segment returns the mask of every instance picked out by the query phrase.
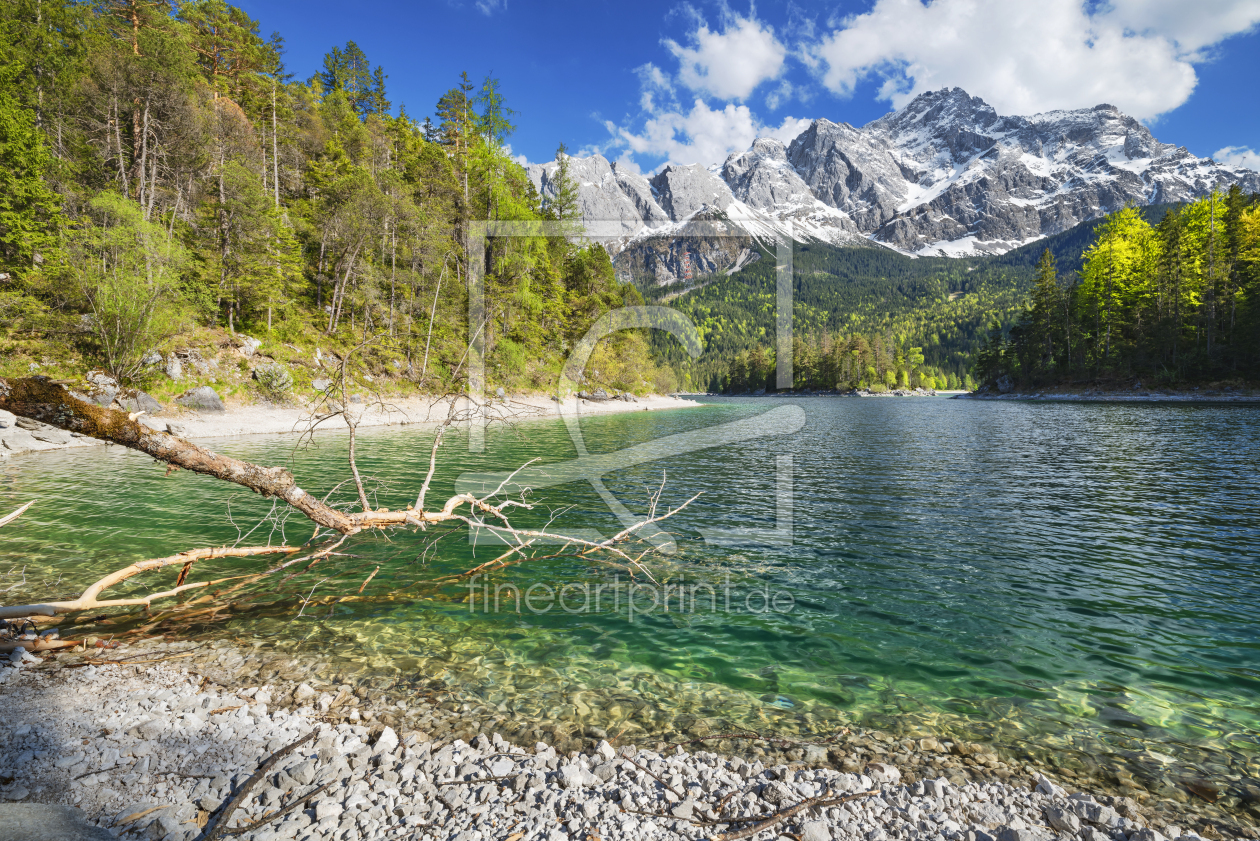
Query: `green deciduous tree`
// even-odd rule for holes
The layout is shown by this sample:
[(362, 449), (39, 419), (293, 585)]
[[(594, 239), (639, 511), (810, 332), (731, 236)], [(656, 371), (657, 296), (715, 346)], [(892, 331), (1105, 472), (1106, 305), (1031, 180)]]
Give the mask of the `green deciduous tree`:
[(106, 366), (112, 375), (124, 381), (136, 377), (142, 366), (142, 357), (179, 329), (181, 318), (180, 273), (186, 261), (186, 252), (161, 226), (145, 221), (138, 207), (116, 193), (104, 193), (90, 201), (90, 213), (68, 236), (69, 265), (90, 314), (90, 322)]

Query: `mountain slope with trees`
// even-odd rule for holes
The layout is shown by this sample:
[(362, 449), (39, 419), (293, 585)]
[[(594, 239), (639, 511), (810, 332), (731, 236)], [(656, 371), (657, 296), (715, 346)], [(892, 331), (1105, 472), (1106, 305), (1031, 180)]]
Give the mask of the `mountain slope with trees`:
[[(544, 209), (523, 170), (504, 151), (515, 118), (493, 76), (477, 83), (464, 73), (436, 105), (433, 116), (417, 123), (402, 106), (392, 114), (385, 73), (352, 41), (329, 51), (319, 72), (300, 82), (285, 68), (281, 35), (263, 36), (248, 14), (222, 0), (195, 0), (177, 5), (151, 0), (14, 0), (0, 7), (0, 371), (77, 376), (96, 365), (133, 384), (161, 381), (159, 359), (176, 352), (205, 356), (248, 335), (264, 342), (258, 359), (292, 367), (299, 384), (318, 376), (315, 357), (343, 355), (366, 341), (360, 355), (369, 371), (431, 392), (456, 388), (463, 378), (468, 341), (466, 236), (471, 220), (557, 220), (557, 208)], [(635, 289), (617, 283), (607, 253), (557, 236), (492, 240), (485, 253), (486, 319), (477, 329), (485, 344), (489, 381), (513, 388), (544, 389), (553, 386), (568, 348), (609, 308), (640, 301)], [(604, 342), (594, 357), (606, 386), (630, 390), (669, 390), (673, 374), (652, 364), (644, 336), (630, 331)]]

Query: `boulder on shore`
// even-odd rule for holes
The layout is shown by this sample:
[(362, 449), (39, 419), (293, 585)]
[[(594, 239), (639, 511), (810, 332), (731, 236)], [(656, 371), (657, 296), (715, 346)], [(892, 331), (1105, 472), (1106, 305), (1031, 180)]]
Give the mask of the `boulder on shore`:
[(225, 408), (220, 398), (214, 390), (208, 386), (202, 386), (191, 390), (177, 398), (175, 402), (182, 406), (200, 411), (224, 412)]
[(137, 391), (131, 396), (116, 398), (121, 407), (130, 412), (142, 411), (151, 415), (159, 413), (163, 410), (163, 406), (153, 397), (142, 391)]

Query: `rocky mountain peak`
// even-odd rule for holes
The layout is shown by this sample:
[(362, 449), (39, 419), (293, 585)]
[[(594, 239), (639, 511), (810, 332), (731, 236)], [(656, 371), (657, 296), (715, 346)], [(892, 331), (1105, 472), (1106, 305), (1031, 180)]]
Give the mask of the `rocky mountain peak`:
[(683, 221), (702, 209), (707, 208), (720, 211), (730, 206), (733, 197), (730, 189), (721, 178), (699, 164), (667, 166), (651, 180), (653, 193), (662, 209), (675, 221)]
[[(731, 154), (720, 167), (668, 165), (650, 179), (597, 156), (571, 160), (571, 172), (579, 184), (584, 219), (620, 219), (627, 237), (619, 247), (630, 247), (642, 237), (668, 235), (699, 213), (720, 213), (755, 238), (786, 236), (841, 244), (870, 239), (909, 253), (958, 255), (1001, 252), (1129, 205), (1189, 200), (1237, 183), (1250, 192), (1260, 192), (1260, 173), (1224, 166), (1154, 138), (1148, 128), (1109, 104), (1023, 116), (1000, 115), (991, 105), (957, 87), (922, 93), (903, 108), (860, 127), (819, 118), (787, 145), (771, 138), (758, 138), (747, 151)], [(541, 195), (553, 190), (554, 162), (527, 169)]]
[(759, 138), (754, 141), (750, 150), (754, 154), (769, 159), (787, 162), (787, 146), (781, 141), (774, 138)]

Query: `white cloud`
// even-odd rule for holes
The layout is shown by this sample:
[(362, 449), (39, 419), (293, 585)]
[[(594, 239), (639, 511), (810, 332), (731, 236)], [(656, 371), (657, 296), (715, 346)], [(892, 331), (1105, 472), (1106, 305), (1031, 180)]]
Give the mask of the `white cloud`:
[(1253, 151), (1250, 147), (1227, 146), (1214, 153), (1211, 157), (1219, 163), (1230, 166), (1239, 167), (1260, 171), (1260, 152)]
[(765, 99), (767, 107), (776, 111), (781, 104), (793, 98), (798, 92), (797, 87), (784, 78), (774, 89), (767, 93)]
[(751, 17), (747, 18), (728, 12), (721, 32), (710, 30), (702, 19), (692, 36), (693, 46), (686, 47), (668, 39), (663, 43), (680, 62), (678, 81), (689, 89), (725, 100), (745, 100), (762, 83), (779, 77), (783, 70), (787, 50), (776, 37), (772, 28)]
[(615, 137), (614, 145), (624, 147), (629, 153), (666, 158), (668, 163), (681, 164), (699, 163), (706, 165), (722, 161), (730, 152), (747, 150), (757, 137), (772, 136), (788, 142), (808, 126), (809, 120), (787, 117), (779, 127), (765, 126), (747, 106), (729, 103), (720, 109), (712, 108), (697, 98), (689, 111), (674, 110), (657, 112), (647, 119), (642, 130), (637, 132), (610, 122), (604, 124)]
[(808, 118), (797, 118), (787, 117), (779, 127), (771, 129), (765, 129), (758, 135), (764, 137), (772, 137), (779, 140), (787, 145), (810, 126), (813, 120)]
[(515, 155), (514, 156), (512, 147), (510, 143), (504, 145), (503, 151), (509, 158), (523, 167), (528, 167), (530, 163), (524, 153)]
[[(613, 138), (603, 151), (620, 152), (622, 165), (638, 167), (633, 155), (665, 158), (667, 163), (708, 165), (722, 161), (732, 152), (746, 150), (757, 137), (772, 136), (789, 143), (810, 121), (788, 117), (778, 126), (766, 126), (744, 102), (762, 83), (780, 81), (765, 97), (772, 111), (802, 92), (782, 77), (788, 52), (771, 27), (760, 22), (753, 11), (745, 18), (723, 6), (721, 30), (711, 30), (705, 20), (689, 7), (684, 7), (696, 24), (687, 47), (669, 39), (662, 42), (680, 63), (674, 76), (651, 62), (635, 69), (641, 86), (639, 118), (622, 126), (607, 120), (605, 124)], [(689, 103), (679, 97), (690, 91)], [(711, 106), (706, 98), (720, 101)], [(641, 128), (632, 128), (642, 120)]]
[(922, 91), (957, 85), (989, 102), (1002, 114), (1028, 114), (1059, 108), (1085, 107), (1108, 101), (1134, 117), (1149, 120), (1184, 103), (1198, 83), (1193, 64), (1207, 57), (1206, 49), (1228, 36), (1246, 31), (1260, 21), (1260, 0), (1198, 0), (1112, 0), (1089, 12), (1080, 0), (935, 0), (927, 5), (919, 0), (877, 0), (869, 12), (844, 19), (840, 28), (824, 36), (812, 49), (827, 88), (848, 96), (860, 81), (871, 76), (884, 79), (879, 95), (899, 108)]
[(1199, 0), (1189, 3), (1184, 0), (1111, 0), (1107, 17), (1116, 25), (1135, 33), (1166, 37), (1176, 42), (1181, 52), (1197, 60), (1201, 59), (1198, 53), (1228, 37), (1251, 29), (1260, 19), (1260, 0)]
[(475, 7), (484, 15), (489, 16), (498, 11), (506, 11), (507, 7), (507, 0), (476, 0)]
[(653, 112), (662, 107), (667, 107), (674, 102), (674, 90), (671, 82), (667, 74), (654, 64), (649, 62), (635, 69), (635, 73), (639, 77), (641, 93), (640, 100), (640, 107), (647, 112)]

